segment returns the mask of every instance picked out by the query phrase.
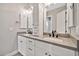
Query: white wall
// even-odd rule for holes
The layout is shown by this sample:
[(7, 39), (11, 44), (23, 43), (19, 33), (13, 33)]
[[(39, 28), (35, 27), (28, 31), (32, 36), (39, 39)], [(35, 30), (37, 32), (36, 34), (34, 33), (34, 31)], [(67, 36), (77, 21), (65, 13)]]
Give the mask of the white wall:
[(17, 28), (18, 24), (15, 22), (19, 20), (19, 12), (20, 8), (25, 4), (0, 4), (0, 55), (5, 55), (12, 52), (13, 51), (17, 49), (17, 40), (16, 35), (17, 37), (16, 33), (17, 35)]

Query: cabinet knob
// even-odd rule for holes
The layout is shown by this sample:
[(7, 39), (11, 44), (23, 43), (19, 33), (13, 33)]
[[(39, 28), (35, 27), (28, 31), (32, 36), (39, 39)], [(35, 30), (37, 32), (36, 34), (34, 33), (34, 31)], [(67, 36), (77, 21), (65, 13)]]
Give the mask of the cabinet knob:
[(48, 55), (47, 51), (45, 54), (46, 55)]
[(49, 56), (51, 56), (50, 53)]

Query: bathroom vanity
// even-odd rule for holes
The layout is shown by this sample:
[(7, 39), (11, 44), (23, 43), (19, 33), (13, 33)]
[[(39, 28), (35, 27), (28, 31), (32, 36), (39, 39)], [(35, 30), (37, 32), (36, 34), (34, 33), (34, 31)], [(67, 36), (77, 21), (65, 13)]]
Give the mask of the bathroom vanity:
[(27, 56), (76, 56), (77, 48), (77, 41), (72, 39), (73, 38), (56, 38), (44, 37), (42, 38), (38, 37), (28, 34), (18, 34), (18, 50), (22, 55)]

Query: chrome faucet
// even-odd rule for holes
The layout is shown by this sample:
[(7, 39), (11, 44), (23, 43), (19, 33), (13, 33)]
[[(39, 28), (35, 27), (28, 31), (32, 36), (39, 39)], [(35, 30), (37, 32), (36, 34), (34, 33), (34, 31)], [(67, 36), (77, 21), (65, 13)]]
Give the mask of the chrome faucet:
[(58, 38), (58, 35), (56, 31), (57, 30), (53, 31), (52, 29), (52, 37), (54, 37)]

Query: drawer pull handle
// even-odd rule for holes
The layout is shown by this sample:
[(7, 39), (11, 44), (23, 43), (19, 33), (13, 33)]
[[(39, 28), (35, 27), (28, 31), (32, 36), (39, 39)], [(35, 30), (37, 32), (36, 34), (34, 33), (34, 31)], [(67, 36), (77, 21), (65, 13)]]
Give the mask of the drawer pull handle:
[(21, 44), (23, 41), (20, 41)]
[(33, 42), (31, 41), (29, 40), (29, 42)]
[(30, 49), (29, 47), (28, 49), (32, 51), (31, 47)]

